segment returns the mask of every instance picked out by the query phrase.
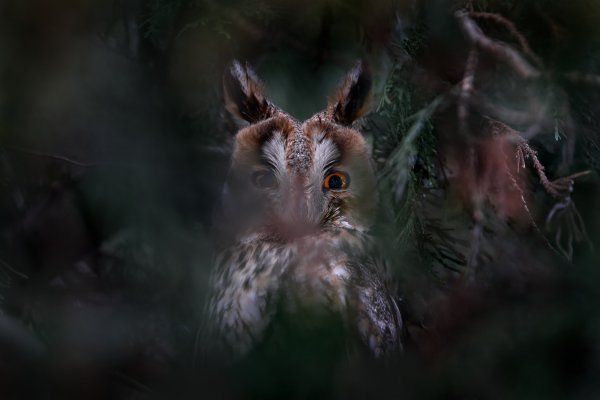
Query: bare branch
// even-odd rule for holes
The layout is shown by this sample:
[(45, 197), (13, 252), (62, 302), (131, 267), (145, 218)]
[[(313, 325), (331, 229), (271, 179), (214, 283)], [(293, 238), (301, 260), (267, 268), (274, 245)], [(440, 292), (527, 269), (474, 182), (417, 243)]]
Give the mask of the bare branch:
[(92, 167), (97, 165), (97, 163), (90, 163), (74, 160), (65, 156), (53, 154), (50, 154), (34, 150), (11, 145), (5, 145), (6, 148), (14, 150), (28, 155), (40, 157), (47, 158), (64, 162), (78, 166), (83, 167)]
[(0, 259), (0, 268), (3, 268), (18, 276), (22, 278), (28, 279), (28, 276), (17, 270), (11, 266), (6, 262)]
[(499, 24), (504, 26), (509, 32), (518, 42), (521, 48), (521, 51), (539, 66), (541, 66), (542, 62), (540, 58), (533, 52), (527, 40), (524, 35), (520, 32), (513, 22), (509, 20), (501, 15), (496, 13), (484, 12), (470, 12), (469, 15), (474, 18), (481, 19), (489, 19)]
[(543, 105), (540, 107), (525, 111), (508, 108), (500, 104), (491, 102), (487, 97), (480, 93), (474, 91), (469, 99), (470, 106), (478, 110), (483, 114), (497, 120), (501, 120), (508, 124), (516, 126), (534, 124), (541, 120), (544, 127), (551, 127), (550, 122), (543, 118), (545, 117), (547, 105)]
[[(556, 231), (554, 239), (556, 248), (569, 260), (572, 260), (573, 252), (573, 242), (587, 242), (591, 244), (583, 219), (571, 197), (567, 196), (562, 200), (556, 203), (548, 214), (546, 221), (546, 230), (551, 232), (553, 223), (556, 225)], [(563, 228), (567, 233), (567, 237), (563, 241)]]
[(478, 52), (476, 48), (472, 48), (466, 63), (464, 76), (460, 88), (458, 111), (458, 115), (461, 132), (466, 133), (467, 128), (468, 108), (469, 99), (473, 90), (475, 75), (478, 63)]
[(4, 174), (7, 181), (11, 183), (14, 187), (12, 196), (15, 208), (20, 211), (24, 210), (25, 202), (25, 198), (21, 190), (16, 182), (15, 175), (14, 171), (5, 150), (7, 146), (3, 145), (0, 145), (0, 175)]
[(575, 71), (570, 72), (565, 74), (565, 78), (575, 83), (583, 83), (598, 86), (600, 86), (600, 75), (579, 72)]
[(481, 252), (481, 247), (483, 239), (483, 226), (481, 220), (476, 220), (472, 229), (471, 230), (471, 243), (468, 256), (467, 267), (467, 272), (465, 275), (466, 282), (470, 284), (474, 283), (479, 263), (479, 259)]
[(562, 199), (570, 195), (572, 191), (572, 187), (575, 179), (582, 176), (588, 175), (591, 171), (583, 171), (551, 181), (548, 178), (545, 172), (545, 168), (539, 160), (537, 156), (537, 151), (530, 147), (526, 140), (522, 136), (521, 134), (502, 122), (493, 120), (488, 118), (493, 133), (497, 135), (503, 134), (507, 134), (515, 138), (517, 147), (516, 152), (517, 161), (519, 166), (525, 168), (525, 158), (531, 159), (533, 166), (537, 173), (541, 183), (547, 193), (558, 199)]
[(465, 10), (460, 10), (455, 12), (455, 16), (459, 22), (460, 26), (464, 33), (471, 42), (480, 49), (507, 63), (522, 77), (534, 79), (541, 77), (541, 72), (527, 61), (519, 52), (507, 44), (491, 39), (485, 35), (481, 29), (473, 19), (469, 17), (469, 15)]

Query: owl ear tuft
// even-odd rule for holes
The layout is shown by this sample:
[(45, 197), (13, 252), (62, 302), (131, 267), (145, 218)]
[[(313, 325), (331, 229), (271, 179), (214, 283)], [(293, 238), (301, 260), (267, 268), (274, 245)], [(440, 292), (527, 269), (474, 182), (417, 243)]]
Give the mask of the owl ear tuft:
[(366, 63), (362, 61), (358, 61), (350, 72), (346, 76), (337, 90), (329, 106), (332, 117), (336, 122), (347, 126), (351, 125), (354, 121), (366, 113), (368, 106), (368, 101), (372, 84), (372, 78), (370, 69)]
[(253, 70), (248, 64), (244, 68), (236, 59), (229, 69), (224, 75), (223, 80), (223, 85), (225, 104), (226, 109), (233, 115), (251, 123), (254, 123), (267, 118), (272, 114), (273, 107), (267, 100), (264, 95), (264, 91), (261, 83)]

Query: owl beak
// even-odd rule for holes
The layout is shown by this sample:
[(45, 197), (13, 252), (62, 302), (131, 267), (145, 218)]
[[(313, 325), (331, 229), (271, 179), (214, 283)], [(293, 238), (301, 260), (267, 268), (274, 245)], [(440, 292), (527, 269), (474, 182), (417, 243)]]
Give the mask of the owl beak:
[(308, 208), (308, 203), (307, 194), (305, 191), (305, 187), (304, 182), (298, 179), (292, 187), (290, 193), (288, 215), (292, 220), (295, 224), (304, 224), (307, 222)]
[(290, 189), (287, 200), (280, 216), (280, 222), (279, 231), (286, 237), (295, 237), (302, 236), (314, 231), (317, 226), (311, 220), (309, 213), (310, 193), (306, 191), (304, 181), (299, 179)]

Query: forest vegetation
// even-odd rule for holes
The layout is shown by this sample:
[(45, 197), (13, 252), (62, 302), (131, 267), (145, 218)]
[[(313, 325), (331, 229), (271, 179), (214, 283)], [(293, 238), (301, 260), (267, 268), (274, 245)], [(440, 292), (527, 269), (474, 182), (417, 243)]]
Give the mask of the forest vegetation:
[[(371, 0), (225, 0), (1, 0), (0, 5), (0, 398), (299, 398), (317, 395), (338, 398), (510, 398), (600, 398), (600, 262), (597, 252), (600, 234), (600, 2), (589, 0)], [(234, 59), (253, 65), (273, 102), (301, 120), (324, 108), (329, 95), (356, 60), (364, 60), (374, 73), (370, 112), (357, 123), (372, 148), (378, 183), (379, 215), (373, 232), (380, 257), (385, 259), (397, 285), (405, 326), (403, 355), (381, 362), (361, 357), (331, 368), (298, 350), (235, 367), (198, 360), (199, 333), (215, 240), (212, 229), (237, 125), (223, 108), (222, 76)]]

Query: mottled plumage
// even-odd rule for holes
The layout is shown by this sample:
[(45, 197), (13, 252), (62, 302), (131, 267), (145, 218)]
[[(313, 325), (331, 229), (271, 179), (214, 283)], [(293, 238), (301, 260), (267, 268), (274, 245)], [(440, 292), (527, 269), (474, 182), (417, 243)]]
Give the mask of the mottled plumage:
[(401, 317), (397, 306), (387, 286), (384, 268), (369, 255), (369, 229), (376, 207), (376, 189), (369, 148), (361, 134), (351, 124), (363, 113), (370, 87), (370, 74), (360, 62), (346, 77), (326, 110), (301, 123), (273, 105), (265, 98), (261, 85), (249, 67), (243, 67), (236, 62), (224, 79), (226, 107), (230, 112), (249, 123), (236, 134), (231, 166), (225, 186), (220, 225), (230, 240), (216, 258), (211, 283), (212, 293), (209, 305), (209, 323), (220, 343), (234, 354), (244, 354), (262, 341), (266, 332), (275, 321), (277, 312), (293, 317), (299, 309), (338, 316), (350, 334), (359, 337), (376, 357), (400, 350)]

